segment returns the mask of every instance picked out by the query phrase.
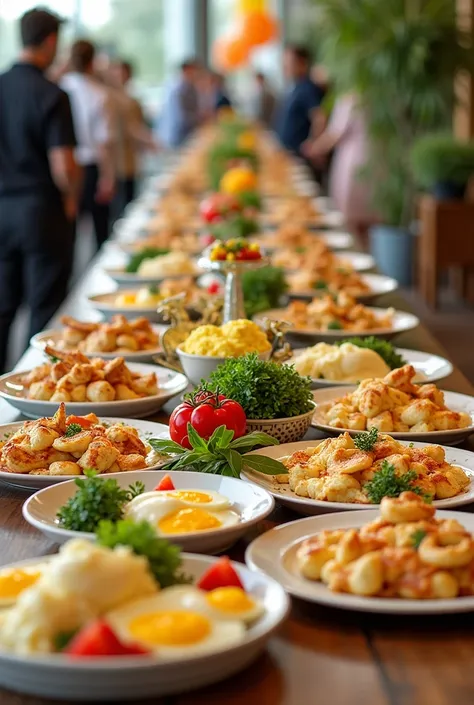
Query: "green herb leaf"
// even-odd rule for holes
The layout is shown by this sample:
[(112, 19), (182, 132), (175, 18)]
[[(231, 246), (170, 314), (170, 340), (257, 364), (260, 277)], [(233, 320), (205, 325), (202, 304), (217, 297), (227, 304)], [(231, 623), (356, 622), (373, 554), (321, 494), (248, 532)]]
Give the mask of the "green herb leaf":
[(414, 531), (410, 538), (413, 548), (417, 549), (418, 550), (421, 543), (426, 536), (427, 532), (423, 530), (418, 530)]
[(328, 323), (327, 328), (329, 330), (342, 330), (343, 328), (342, 324), (338, 321), (337, 320), (333, 320)]
[(115, 523), (106, 520), (101, 521), (97, 529), (97, 544), (113, 549), (117, 546), (129, 546), (135, 554), (143, 556), (148, 559), (150, 569), (158, 583), (163, 588), (173, 585), (191, 582), (181, 571), (181, 552), (179, 547), (158, 536), (150, 524), (146, 522), (135, 523), (129, 520), (123, 520)]
[(313, 283), (312, 288), (316, 290), (324, 290), (328, 288), (327, 282), (323, 279), (319, 279)]
[(80, 424), (76, 423), (70, 423), (66, 428), (65, 437), (71, 437), (83, 431), (84, 430), (82, 426)]
[(378, 439), (378, 429), (374, 427), (368, 432), (363, 432), (356, 435), (353, 440), (355, 445), (359, 450), (366, 451), (372, 451), (374, 446)]
[(169, 254), (170, 250), (161, 248), (147, 247), (134, 254), (131, 258), (126, 268), (126, 272), (131, 273), (136, 273), (144, 260), (153, 258)]
[(255, 471), (260, 472), (264, 474), (271, 475), (287, 474), (288, 472), (287, 468), (279, 461), (262, 455), (253, 454), (243, 456), (243, 461), (244, 465)]
[(149, 439), (148, 442), (153, 449), (159, 453), (166, 454), (183, 454), (187, 450), (177, 443), (169, 439)]
[(53, 640), (54, 652), (60, 652), (64, 650), (75, 636), (78, 633), (79, 629), (68, 631), (58, 633), (54, 636)]
[(264, 446), (279, 445), (279, 440), (264, 432), (255, 431), (232, 441), (229, 448), (238, 449), (242, 453), (248, 452), (257, 446)]
[(403, 492), (410, 491), (422, 496), (426, 500), (426, 496), (421, 489), (413, 484), (417, 479), (417, 473), (414, 471), (409, 471), (401, 475), (397, 475), (395, 467), (386, 460), (384, 460), (381, 465), (380, 469), (375, 474), (372, 480), (366, 483), (364, 487), (372, 503), (376, 504), (380, 503), (383, 497), (397, 497)]
[(145, 485), (142, 481), (137, 481), (129, 486), (128, 495), (128, 499), (130, 500), (136, 497), (145, 492)]
[(203, 450), (201, 451), (208, 452), (208, 443), (202, 438), (199, 435), (191, 424), (192, 423), (187, 423), (187, 431), (189, 442), (193, 449), (197, 451)]
[(239, 478), (243, 467), (243, 459), (241, 455), (237, 452), (229, 448), (223, 449), (219, 452), (225, 457), (229, 467), (232, 471), (232, 476)]
[(348, 342), (358, 347), (370, 349), (377, 353), (386, 363), (391, 369), (396, 369), (405, 365), (406, 361), (402, 356), (398, 354), (395, 347), (389, 342), (372, 336), (362, 338), (356, 337), (336, 342), (336, 345), (341, 345)]
[(288, 286), (283, 269), (269, 266), (245, 272), (242, 276), (242, 283), (244, 298), (245, 308), (247, 316), (251, 318), (258, 313), (278, 306), (281, 298), (288, 290)]

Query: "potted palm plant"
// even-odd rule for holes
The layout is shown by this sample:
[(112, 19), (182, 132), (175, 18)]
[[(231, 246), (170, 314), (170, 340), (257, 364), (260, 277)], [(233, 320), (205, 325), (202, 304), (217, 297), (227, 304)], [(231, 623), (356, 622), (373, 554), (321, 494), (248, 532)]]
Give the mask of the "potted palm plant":
[(410, 282), (417, 187), (411, 161), (411, 151), (416, 141), (426, 133), (450, 128), (455, 100), (455, 76), (459, 70), (473, 68), (474, 62), (469, 36), (458, 26), (454, 0), (357, 0), (315, 0), (319, 18), (322, 60), (332, 72), (339, 93), (356, 93), (365, 117), (370, 146), (364, 176), (371, 181), (374, 206), (381, 222), (371, 231), (371, 248), (380, 269), (405, 284)]
[(421, 138), (415, 143), (411, 156), (413, 171), (417, 183), (428, 190), (438, 199), (463, 199), (469, 181), (474, 172), (474, 142), (463, 142), (454, 138), (449, 134), (430, 134)]

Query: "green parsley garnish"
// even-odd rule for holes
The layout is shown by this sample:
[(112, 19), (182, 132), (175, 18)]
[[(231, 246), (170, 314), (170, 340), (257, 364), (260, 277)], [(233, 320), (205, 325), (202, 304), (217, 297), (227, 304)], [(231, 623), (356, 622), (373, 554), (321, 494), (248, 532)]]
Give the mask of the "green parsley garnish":
[(97, 544), (112, 549), (118, 546), (129, 546), (135, 554), (147, 558), (152, 573), (159, 584), (163, 588), (173, 585), (191, 582), (189, 578), (181, 572), (181, 552), (179, 547), (158, 536), (152, 526), (146, 521), (136, 523), (130, 520), (120, 520), (115, 523), (108, 520), (102, 520), (97, 527)]
[(126, 272), (131, 273), (136, 273), (138, 270), (142, 262), (147, 259), (150, 259), (168, 254), (171, 251), (163, 248), (147, 247), (142, 250), (134, 254), (131, 258), (126, 268)]
[(152, 285), (148, 287), (148, 290), (149, 294), (154, 295), (158, 295), (159, 293), (159, 289), (157, 285)]
[(341, 330), (344, 328), (343, 327), (339, 321), (335, 320), (334, 320), (330, 322), (327, 327), (328, 330)]
[(392, 370), (403, 366), (406, 364), (406, 360), (396, 352), (396, 348), (389, 342), (384, 340), (379, 339), (373, 336), (362, 338), (356, 337), (336, 342), (336, 345), (341, 345), (344, 343), (351, 343), (358, 347), (370, 349), (377, 353), (386, 363)]
[(246, 315), (250, 318), (256, 314), (269, 309), (275, 308), (279, 306), (281, 297), (285, 294), (288, 288), (283, 269), (271, 266), (267, 266), (254, 270), (250, 270), (243, 273), (242, 278), (242, 286), (243, 290)]
[(60, 632), (55, 635), (53, 639), (54, 649), (57, 653), (63, 651), (78, 632), (78, 628), (77, 630), (73, 630), (64, 632)]
[(61, 527), (70, 530), (86, 532), (94, 532), (101, 520), (106, 519), (117, 521), (122, 518), (124, 505), (145, 490), (143, 483), (138, 482), (123, 490), (114, 478), (102, 478), (94, 471), (89, 469), (84, 471), (86, 478), (76, 478), (75, 483), (78, 488), (77, 492), (56, 513)]
[(357, 434), (354, 439), (354, 443), (356, 447), (360, 450), (365, 451), (371, 451), (377, 441), (378, 437), (378, 429), (374, 427), (369, 432), (365, 432)]
[(76, 423), (70, 423), (66, 428), (65, 437), (71, 437), (83, 431), (84, 430), (82, 426), (80, 424)]
[(427, 503), (431, 502), (431, 497), (423, 493), (421, 489), (413, 484), (417, 479), (417, 473), (412, 470), (401, 475), (397, 475), (394, 465), (385, 460), (381, 464), (380, 470), (377, 471), (372, 479), (364, 485), (371, 502), (378, 505), (384, 497), (397, 497), (402, 493), (406, 491), (410, 491), (422, 496)]
[(414, 531), (414, 533), (410, 537), (413, 548), (417, 549), (418, 550), (421, 543), (426, 536), (427, 532), (419, 529), (419, 530)]
[(328, 288), (326, 280), (320, 279), (313, 283), (312, 288), (316, 290), (321, 290), (326, 289)]

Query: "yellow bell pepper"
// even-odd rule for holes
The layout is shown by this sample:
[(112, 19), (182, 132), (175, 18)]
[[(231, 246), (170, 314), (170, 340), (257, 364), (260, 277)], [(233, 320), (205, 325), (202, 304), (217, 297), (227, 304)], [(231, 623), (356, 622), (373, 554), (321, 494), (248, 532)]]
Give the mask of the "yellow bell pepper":
[(220, 182), (220, 191), (229, 194), (236, 194), (248, 191), (256, 190), (257, 186), (257, 178), (255, 172), (251, 169), (247, 167), (236, 167), (227, 171), (222, 178)]

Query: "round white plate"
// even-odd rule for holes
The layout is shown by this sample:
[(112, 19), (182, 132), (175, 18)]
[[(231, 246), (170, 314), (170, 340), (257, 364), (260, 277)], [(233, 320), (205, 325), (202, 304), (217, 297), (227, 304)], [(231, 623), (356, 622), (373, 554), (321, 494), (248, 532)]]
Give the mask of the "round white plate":
[(322, 231), (320, 232), (314, 232), (315, 236), (324, 241), (331, 250), (344, 250), (353, 246), (354, 242), (354, 238), (349, 232), (339, 231)]
[(115, 303), (118, 293), (135, 293), (137, 289), (127, 289), (108, 293), (95, 295), (88, 297), (88, 302), (95, 310), (99, 311), (106, 320), (110, 320), (115, 315), (123, 315), (127, 317), (144, 317), (155, 323), (163, 323), (163, 315), (157, 311), (159, 303), (152, 306), (145, 306), (141, 305), (135, 306), (128, 306), (118, 305)]
[(155, 276), (141, 276), (136, 273), (127, 273), (124, 268), (104, 268), (104, 272), (115, 281), (118, 285), (137, 285), (146, 286), (160, 283), (165, 280), (174, 279), (179, 279), (185, 277), (191, 277), (196, 278), (202, 273), (197, 267), (194, 272), (187, 273), (185, 272), (177, 274), (166, 274)]
[[(274, 501), (271, 495), (259, 485), (247, 483), (235, 478), (184, 471), (159, 471), (151, 472), (147, 470), (130, 473), (125, 477), (117, 473), (115, 479), (124, 490), (133, 482), (140, 481), (144, 483), (147, 492), (152, 491), (166, 474), (170, 475), (176, 489), (211, 490), (218, 492), (231, 500), (230, 509), (239, 514), (240, 520), (237, 525), (183, 535), (167, 535), (166, 538), (187, 551), (212, 554), (226, 550), (248, 531), (247, 530), (270, 514), (274, 507)], [(56, 516), (58, 511), (77, 490), (74, 480), (48, 487), (31, 496), (23, 506), (23, 515), (27, 522), (39, 530), (56, 543), (62, 543), (73, 538), (86, 538), (94, 540), (94, 534), (67, 530), (59, 526)], [(113, 474), (104, 476), (108, 478)]]
[[(288, 338), (306, 342), (326, 342), (331, 343), (337, 340), (363, 335), (366, 336), (374, 336), (389, 339), (400, 333), (408, 331), (417, 327), (420, 322), (418, 318), (412, 314), (402, 311), (396, 310), (393, 315), (391, 328), (378, 328), (370, 330), (359, 331), (355, 330), (336, 330), (320, 331), (313, 329), (300, 329), (290, 328), (287, 333)], [(265, 318), (280, 321), (285, 320), (285, 309), (273, 309), (259, 313), (252, 318), (257, 324), (261, 324)], [(388, 309), (375, 307), (370, 307), (370, 309), (375, 315), (382, 316), (386, 315)]]
[[(25, 473), (11, 473), (0, 470), (0, 481), (6, 484), (23, 489), (36, 490), (67, 481), (75, 479), (80, 476), (64, 475), (59, 476), (45, 475), (32, 475)], [(152, 438), (158, 437), (164, 433), (168, 434), (169, 430), (168, 426), (164, 424), (137, 419), (133, 420), (124, 418), (102, 417), (100, 421), (107, 424), (111, 424), (118, 423), (132, 426), (138, 430), (140, 438), (145, 442)], [(0, 442), (8, 439), (11, 435), (15, 433), (22, 427), (24, 422), (21, 421), (8, 424), (0, 425)], [(130, 483), (134, 481), (131, 477), (138, 473), (157, 469), (162, 466), (165, 461), (161, 460), (142, 471), (128, 471), (121, 473), (113, 473), (107, 474), (107, 477), (120, 477), (124, 475), (128, 478)]]
[[(361, 278), (370, 289), (370, 291), (359, 294), (353, 297), (360, 301), (367, 302), (377, 297), (394, 291), (398, 289), (398, 282), (394, 279), (385, 275), (371, 274), (362, 274)], [(290, 298), (300, 298), (312, 300), (320, 295), (327, 293), (326, 290), (313, 289), (304, 291), (290, 290), (288, 294)]]
[[(300, 497), (290, 490), (289, 485), (279, 484), (271, 477), (246, 468), (241, 473), (242, 478), (264, 488), (281, 504), (300, 514), (309, 515), (340, 511), (364, 510), (380, 505), (331, 502)], [(434, 501), (432, 505), (443, 509), (460, 506), (474, 502), (474, 453), (466, 450), (446, 447), (444, 448), (448, 462), (462, 468), (471, 479), (471, 483), (466, 491), (455, 497), (447, 499)], [(276, 459), (291, 455), (296, 451), (319, 445), (323, 439), (317, 440), (303, 441), (264, 448), (251, 452)], [(425, 448), (428, 443), (415, 442), (414, 446), (418, 448)]]
[[(436, 443), (448, 445), (454, 445), (460, 443), (474, 432), (474, 397), (444, 390), (445, 404), (448, 409), (458, 412), (466, 412), (471, 416), (472, 424), (467, 428), (442, 431), (424, 432), (389, 432), (391, 436), (399, 440), (419, 441), (427, 443)], [(326, 424), (322, 416), (326, 404), (342, 397), (356, 389), (356, 385), (346, 385), (327, 389), (318, 389), (312, 393), (317, 406), (311, 425), (326, 432), (330, 435), (339, 435), (346, 431), (353, 437), (361, 432), (348, 429), (339, 429)]]
[[(131, 363), (127, 365), (131, 371), (145, 375), (155, 372), (159, 383), (159, 389), (158, 394), (138, 399), (97, 403), (89, 402), (70, 402), (66, 403), (67, 414), (85, 415), (92, 412), (101, 417), (110, 416), (122, 416), (130, 418), (142, 418), (150, 415), (160, 409), (168, 400), (184, 391), (189, 383), (184, 375), (159, 366), (137, 363)], [(9, 373), (0, 377), (0, 396), (12, 406), (16, 408), (29, 418), (38, 418), (44, 416), (52, 416), (59, 406), (59, 402), (32, 400), (24, 396), (21, 387), (21, 379), (28, 371), (18, 373)]]
[[(155, 355), (162, 351), (158, 344), (155, 348), (138, 351), (131, 351), (126, 353), (122, 352), (100, 352), (82, 353), (89, 358), (101, 358), (107, 360), (115, 359), (118, 356), (122, 357), (128, 362), (148, 362), (152, 360)], [(43, 352), (47, 345), (54, 348), (62, 338), (62, 331), (58, 330), (47, 330), (33, 336), (30, 341), (30, 345), (34, 348)], [(164, 325), (160, 327), (156, 326), (153, 327), (154, 331), (159, 338), (168, 327)]]
[[(396, 352), (404, 357), (406, 363), (413, 366), (417, 373), (415, 379), (415, 383), (431, 383), (442, 379), (450, 375), (453, 371), (453, 365), (446, 359), (439, 356), (418, 351), (401, 348), (396, 348)], [(338, 387), (347, 386), (347, 382), (341, 382), (333, 380), (328, 380), (320, 378), (312, 378), (313, 389), (319, 388)], [(294, 359), (302, 355), (306, 349), (297, 349), (293, 351), (293, 357), (285, 364), (291, 364)]]
[[(354, 271), (361, 272), (373, 269), (375, 266), (375, 261), (371, 254), (362, 253), (342, 250), (337, 252), (337, 256), (341, 261), (341, 268), (346, 263), (350, 265)], [(285, 271), (289, 274), (297, 270), (292, 269), (286, 269)], [(339, 266), (337, 262), (335, 266)]]
[[(0, 682), (4, 688), (40, 697), (64, 700), (66, 694), (68, 701), (96, 702), (138, 700), (165, 696), (193, 690), (217, 682), (234, 674), (245, 668), (261, 654), (270, 637), (286, 618), (289, 611), (289, 599), (280, 585), (275, 581), (240, 564), (233, 563), (247, 591), (263, 603), (265, 611), (261, 618), (251, 625), (240, 643), (226, 649), (223, 645), (214, 653), (198, 657), (188, 657), (175, 660), (161, 660), (157, 657), (105, 657), (93, 659), (69, 659), (65, 656), (55, 655), (24, 656), (0, 652)], [(184, 553), (183, 558), (183, 570), (197, 581), (206, 570), (215, 562), (215, 558)], [(6, 566), (11, 567), (39, 563), (37, 558)]]
[[(358, 528), (380, 516), (378, 510), (373, 509), (359, 512), (342, 512), (304, 519), (279, 526), (263, 534), (250, 544), (246, 552), (246, 563), (251, 569), (259, 571), (278, 581), (290, 594), (308, 601), (333, 607), (368, 612), (396, 614), (441, 614), (461, 612), (468, 612), (474, 610), (474, 596), (435, 600), (422, 600), (364, 597), (342, 593), (331, 592), (323, 583), (308, 580), (300, 576), (296, 561), (296, 551), (302, 541), (324, 530)], [(456, 519), (470, 532), (474, 532), (474, 514), (449, 511), (439, 511), (436, 516), (440, 519)]]

